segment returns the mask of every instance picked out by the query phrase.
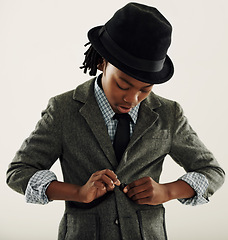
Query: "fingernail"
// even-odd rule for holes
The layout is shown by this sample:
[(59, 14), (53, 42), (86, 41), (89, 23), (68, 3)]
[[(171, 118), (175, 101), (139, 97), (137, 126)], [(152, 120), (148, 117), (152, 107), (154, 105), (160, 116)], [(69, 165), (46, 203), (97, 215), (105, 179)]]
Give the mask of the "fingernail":
[(116, 185), (120, 185), (120, 181), (118, 179), (114, 182)]

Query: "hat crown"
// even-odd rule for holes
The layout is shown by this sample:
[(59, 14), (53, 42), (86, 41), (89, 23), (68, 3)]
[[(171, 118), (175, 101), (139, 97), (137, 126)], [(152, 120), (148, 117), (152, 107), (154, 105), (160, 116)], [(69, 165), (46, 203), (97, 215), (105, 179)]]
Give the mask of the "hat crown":
[(136, 3), (129, 3), (124, 7), (116, 12), (110, 20), (105, 24), (106, 30), (109, 35), (116, 44), (125, 51), (132, 55), (143, 59), (152, 60), (160, 60), (166, 57), (167, 51), (169, 47), (171, 42), (171, 38), (172, 26), (168, 21), (156, 8)]
[(115, 13), (113, 16), (105, 25), (92, 28), (88, 33), (88, 37), (95, 50), (104, 58), (114, 66), (128, 75), (140, 81), (153, 84), (159, 84), (168, 81), (172, 76), (174, 72), (174, 68), (171, 60), (167, 54), (167, 51), (171, 42), (171, 35), (172, 29), (171, 25), (168, 21), (156, 8), (136, 3), (129, 3)]

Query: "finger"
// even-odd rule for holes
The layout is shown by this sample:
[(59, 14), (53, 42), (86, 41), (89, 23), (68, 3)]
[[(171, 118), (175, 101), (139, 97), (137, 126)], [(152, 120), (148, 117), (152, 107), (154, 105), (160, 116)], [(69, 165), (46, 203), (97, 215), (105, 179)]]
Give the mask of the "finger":
[(98, 180), (93, 182), (95, 187), (101, 190), (108, 191), (113, 191), (115, 187), (114, 183), (112, 186), (108, 185), (101, 181)]
[(131, 198), (133, 201), (137, 201), (141, 199), (148, 198), (152, 198), (153, 197), (152, 193), (153, 195), (152, 191), (149, 190), (148, 192), (147, 190), (136, 194), (131, 197)]
[(102, 190), (106, 190), (106, 187), (104, 183), (100, 181), (95, 181), (91, 184), (96, 188)]
[(135, 195), (142, 192), (146, 191), (153, 188), (152, 187), (152, 186), (149, 181), (141, 181), (140, 184), (142, 185), (137, 185), (140, 183), (138, 182), (136, 183), (136, 187), (134, 182), (125, 187), (124, 192), (127, 193), (130, 198)]
[(142, 198), (135, 201), (134, 200), (135, 203), (143, 205), (143, 204), (147, 204), (152, 205), (151, 202), (151, 198), (149, 197), (145, 198)]
[(92, 181), (99, 181), (103, 183), (110, 191), (111, 188), (111, 190), (115, 187), (114, 183), (111, 178), (110, 179), (107, 175), (101, 174), (102, 175), (98, 175), (92, 179), (94, 180)]
[(103, 169), (105, 170), (98, 171), (92, 175), (96, 176), (105, 175), (109, 177), (113, 182), (115, 185), (119, 186), (121, 184), (117, 176), (112, 170), (108, 169)]
[(131, 198), (136, 195), (140, 194), (141, 193), (145, 193), (148, 189), (147, 185), (145, 183), (144, 185), (140, 185), (140, 186), (129, 189), (127, 193), (128, 197)]
[(121, 184), (117, 176), (112, 170), (108, 169), (106, 169), (104, 173), (106, 174), (104, 175), (106, 175), (110, 178), (111, 178), (114, 184), (118, 186)]
[(151, 178), (149, 177), (143, 177), (143, 178), (136, 180), (129, 184), (128, 183), (127, 190), (128, 190), (135, 187), (140, 186), (151, 180)]

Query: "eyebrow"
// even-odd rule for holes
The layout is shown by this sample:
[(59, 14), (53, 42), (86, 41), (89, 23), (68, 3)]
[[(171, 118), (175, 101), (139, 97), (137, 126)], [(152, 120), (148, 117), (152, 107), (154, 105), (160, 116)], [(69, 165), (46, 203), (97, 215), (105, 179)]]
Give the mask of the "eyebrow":
[[(133, 87), (134, 87), (134, 85), (125, 79), (121, 77), (119, 77), (120, 79), (128, 84)], [(151, 87), (153, 84), (149, 84), (149, 85), (142, 87), (143, 88)]]

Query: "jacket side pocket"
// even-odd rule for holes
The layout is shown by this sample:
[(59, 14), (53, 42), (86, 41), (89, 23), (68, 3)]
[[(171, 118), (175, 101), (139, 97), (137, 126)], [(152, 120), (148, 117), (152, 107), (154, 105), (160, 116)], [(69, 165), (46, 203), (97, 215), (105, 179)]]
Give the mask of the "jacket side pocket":
[(140, 226), (141, 235), (143, 240), (167, 240), (166, 230), (165, 225), (165, 210), (163, 206), (158, 206), (160, 207), (155, 207), (149, 210), (138, 210), (137, 213)]
[(66, 214), (66, 226), (67, 230), (66, 233), (65, 240), (72, 240), (76, 239), (85, 240), (91, 239), (89, 240), (99, 240), (99, 217), (95, 214), (88, 214), (84, 213), (80, 214), (73, 214), (70, 213)]

